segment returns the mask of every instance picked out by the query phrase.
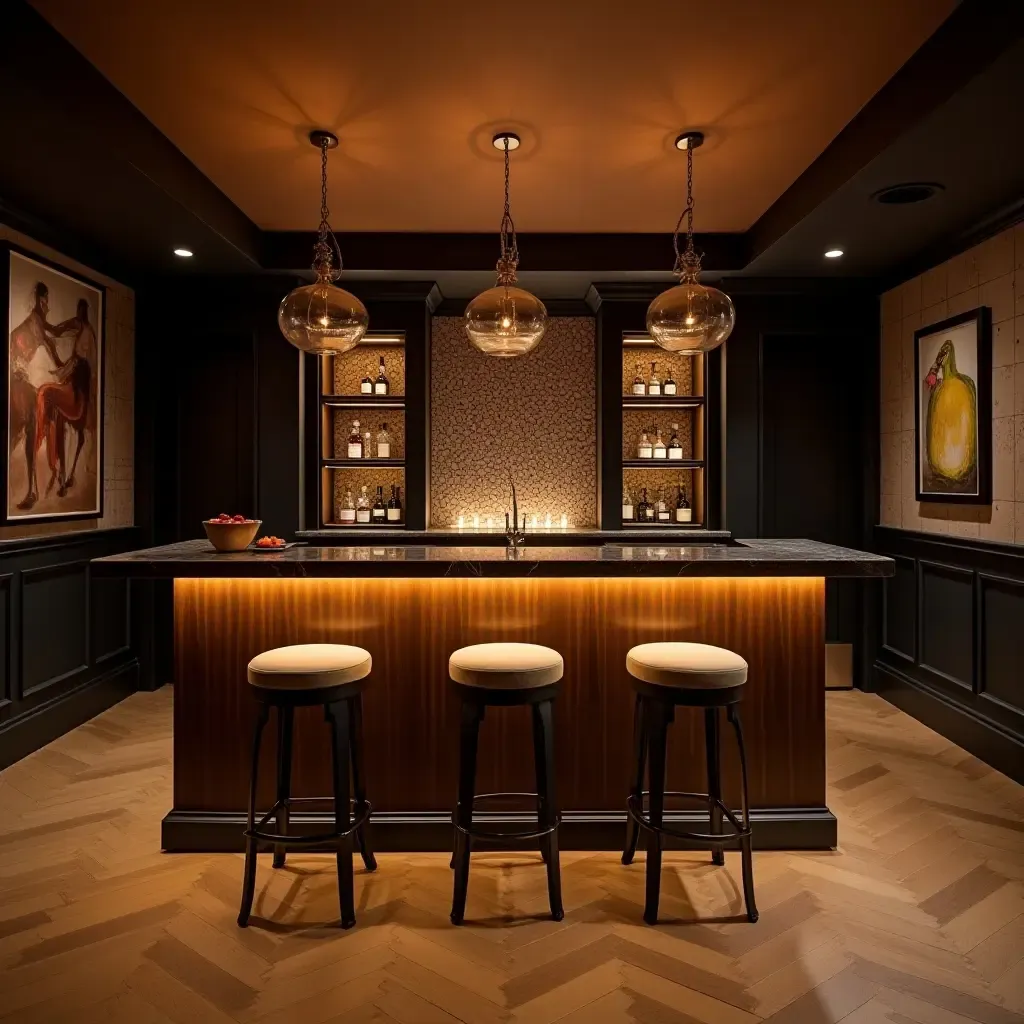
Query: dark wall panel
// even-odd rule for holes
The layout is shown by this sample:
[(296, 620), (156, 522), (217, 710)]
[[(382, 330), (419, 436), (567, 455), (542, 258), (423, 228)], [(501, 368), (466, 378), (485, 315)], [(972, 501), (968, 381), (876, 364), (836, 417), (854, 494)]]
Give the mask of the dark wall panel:
[(884, 643), (888, 648), (912, 661), (916, 660), (917, 570), (913, 559), (896, 558), (895, 576), (884, 581)]
[(973, 686), (974, 636), (973, 596), (973, 578), (971, 572), (953, 567), (921, 562), (920, 601), (921, 664), (968, 688)]
[(0, 574), (0, 709), (12, 701), (11, 683), (13, 676), (10, 663), (11, 653), (11, 637), (10, 633), (11, 615), (11, 585), (13, 577), (11, 573)]
[(129, 620), (129, 580), (99, 578), (92, 580), (91, 597), (91, 609), (92, 629), (91, 638), (93, 657), (96, 662), (104, 661), (128, 648), (130, 643)]
[(22, 574), (22, 619), (21, 628), (22, 674), (22, 695), (26, 696), (54, 685), (88, 664), (87, 631), (87, 562), (70, 562), (27, 571)]
[(1012, 580), (982, 575), (980, 579), (982, 677), (985, 684), (982, 692), (1024, 712), (1024, 583)]

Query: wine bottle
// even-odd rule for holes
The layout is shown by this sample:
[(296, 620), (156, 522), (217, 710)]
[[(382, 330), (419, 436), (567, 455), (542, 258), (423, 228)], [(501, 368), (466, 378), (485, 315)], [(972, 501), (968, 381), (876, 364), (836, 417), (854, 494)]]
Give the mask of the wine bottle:
[(360, 385), (360, 394), (365, 395), (373, 395), (373, 382), (368, 372), (362, 379)]
[(641, 499), (637, 506), (637, 517), (639, 522), (650, 522), (654, 521), (654, 510), (653, 505), (647, 500), (647, 489), (643, 488), (641, 492)]
[(370, 503), (367, 491), (367, 486), (363, 485), (359, 496), (356, 502), (356, 522), (360, 524), (371, 522), (371, 514)]
[(382, 423), (376, 439), (376, 450), (377, 458), (390, 458), (390, 436), (387, 430), (387, 423)]
[(686, 496), (685, 487), (681, 481), (678, 486), (678, 496), (676, 504), (676, 522), (683, 523), (688, 523), (692, 521), (692, 510), (689, 502)]
[(656, 439), (653, 446), (653, 459), (666, 459), (667, 455), (667, 450), (660, 429), (656, 429)]
[(671, 369), (669, 369), (668, 374), (663, 384), (663, 394), (667, 396), (675, 396), (677, 393), (677, 385), (671, 374)]
[(388, 395), (390, 386), (389, 381), (385, 373), (385, 365), (384, 356), (379, 357), (379, 368), (377, 377), (374, 383), (373, 390), (375, 395)]
[(664, 496), (663, 490), (660, 487), (657, 492), (655, 504), (656, 519), (660, 522), (669, 522), (671, 518), (667, 502)]
[(678, 423), (672, 424), (672, 432), (667, 452), (668, 459), (673, 460), (682, 460), (683, 456), (683, 450), (678, 438)]
[(373, 522), (385, 522), (387, 510), (383, 497), (383, 490), (382, 485), (377, 485), (376, 497), (372, 507), (372, 518)]
[(351, 489), (346, 490), (340, 511), (339, 519), (341, 523), (347, 525), (355, 523), (356, 519), (356, 515), (355, 506)]
[(400, 486), (391, 485), (391, 496), (387, 505), (387, 522), (400, 522), (402, 517), (402, 508), (400, 496)]
[(645, 430), (642, 431), (638, 445), (638, 458), (643, 459), (653, 458), (653, 448), (648, 434)]
[(636, 369), (632, 385), (632, 394), (642, 396), (646, 394), (646, 385), (642, 376), (641, 363), (637, 362)]
[(360, 431), (360, 422), (356, 419), (352, 424), (352, 430), (348, 439), (347, 455), (349, 459), (360, 459), (364, 457), (363, 440)]
[(647, 395), (660, 396), (662, 392), (661, 382), (656, 369), (656, 362), (652, 362), (651, 367), (651, 374), (647, 384)]
[(627, 487), (624, 487), (622, 499), (622, 522), (635, 522), (633, 498)]

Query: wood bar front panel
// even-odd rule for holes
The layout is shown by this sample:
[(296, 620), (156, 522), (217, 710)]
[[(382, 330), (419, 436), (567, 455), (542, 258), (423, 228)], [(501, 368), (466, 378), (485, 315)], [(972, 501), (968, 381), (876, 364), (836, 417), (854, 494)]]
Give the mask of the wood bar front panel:
[[(666, 639), (706, 642), (738, 651), (751, 666), (742, 712), (750, 759), (751, 805), (775, 809), (825, 806), (824, 645), (824, 580), (815, 578), (599, 579), (297, 579), (180, 579), (175, 581), (175, 661), (174, 798), (177, 811), (239, 811), (245, 808), (254, 703), (246, 678), (246, 662), (267, 648), (307, 642), (350, 643), (370, 650), (374, 664), (364, 702), (369, 794), (378, 811), (410, 812), (451, 809), (456, 783), (458, 701), (447, 675), (448, 654), (462, 645), (497, 640), (533, 642), (557, 648), (565, 659), (565, 676), (556, 711), (559, 798), (564, 810), (621, 810), (630, 778), (633, 695), (624, 666), (627, 650), (635, 644)], [(527, 709), (489, 709), (481, 737), (479, 791), (534, 790), (531, 736)], [(295, 796), (329, 794), (329, 740), (321, 709), (301, 709), (296, 716)], [(703, 727), (699, 712), (680, 709), (670, 733), (669, 784), (672, 789), (704, 790)], [(723, 742), (725, 785), (731, 800), (738, 799), (737, 761), (730, 731)], [(266, 805), (272, 801), (274, 729), (267, 729), (261, 791)]]

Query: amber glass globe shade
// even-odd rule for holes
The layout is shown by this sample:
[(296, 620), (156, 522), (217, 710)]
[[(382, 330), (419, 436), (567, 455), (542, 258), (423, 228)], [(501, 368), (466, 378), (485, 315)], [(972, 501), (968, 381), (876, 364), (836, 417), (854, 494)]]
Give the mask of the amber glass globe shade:
[(352, 294), (323, 280), (293, 290), (283, 299), (278, 310), (278, 324), (286, 339), (301, 351), (319, 355), (343, 353), (356, 346), (367, 330), (369, 321), (368, 313), (362, 302)]
[(646, 321), (648, 332), (657, 345), (666, 350), (676, 352), (705, 352), (715, 349), (728, 338), (735, 324), (735, 310), (731, 299), (718, 289), (703, 285), (696, 281), (683, 280), (680, 284), (663, 292), (653, 300), (648, 309)]
[(500, 284), (479, 294), (466, 307), (464, 318), (465, 329), (472, 344), (480, 351), (491, 356), (506, 358), (523, 355), (533, 350), (543, 337), (547, 322), (547, 312), (543, 303), (532, 294), (515, 286)]

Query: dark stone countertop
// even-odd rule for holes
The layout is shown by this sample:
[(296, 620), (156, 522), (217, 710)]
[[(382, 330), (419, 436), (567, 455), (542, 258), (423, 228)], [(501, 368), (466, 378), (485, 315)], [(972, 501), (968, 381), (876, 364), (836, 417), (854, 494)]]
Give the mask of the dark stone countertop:
[(94, 575), (143, 578), (318, 577), (361, 577), (428, 578), (451, 577), (713, 577), (757, 576), (862, 578), (893, 576), (894, 563), (890, 558), (802, 539), (766, 539), (685, 545), (639, 541), (600, 545), (528, 546), (516, 555), (496, 546), (398, 545), (327, 546), (297, 545), (281, 551), (217, 553), (206, 540), (194, 540), (94, 559), (91, 564)]
[[(369, 526), (359, 527), (326, 528), (321, 530), (296, 531), (295, 537), (313, 545), (330, 546), (378, 546), (382, 543), (397, 545), (432, 545), (466, 547), (506, 546), (504, 528), (489, 530), (482, 529), (432, 528), (425, 530), (391, 529)], [(699, 526), (680, 526), (655, 524), (628, 527), (617, 530), (607, 530), (585, 527), (537, 529), (528, 532), (527, 547), (560, 547), (582, 545), (620, 544), (633, 545), (668, 544), (674, 546), (731, 541), (730, 531), (705, 529)]]

